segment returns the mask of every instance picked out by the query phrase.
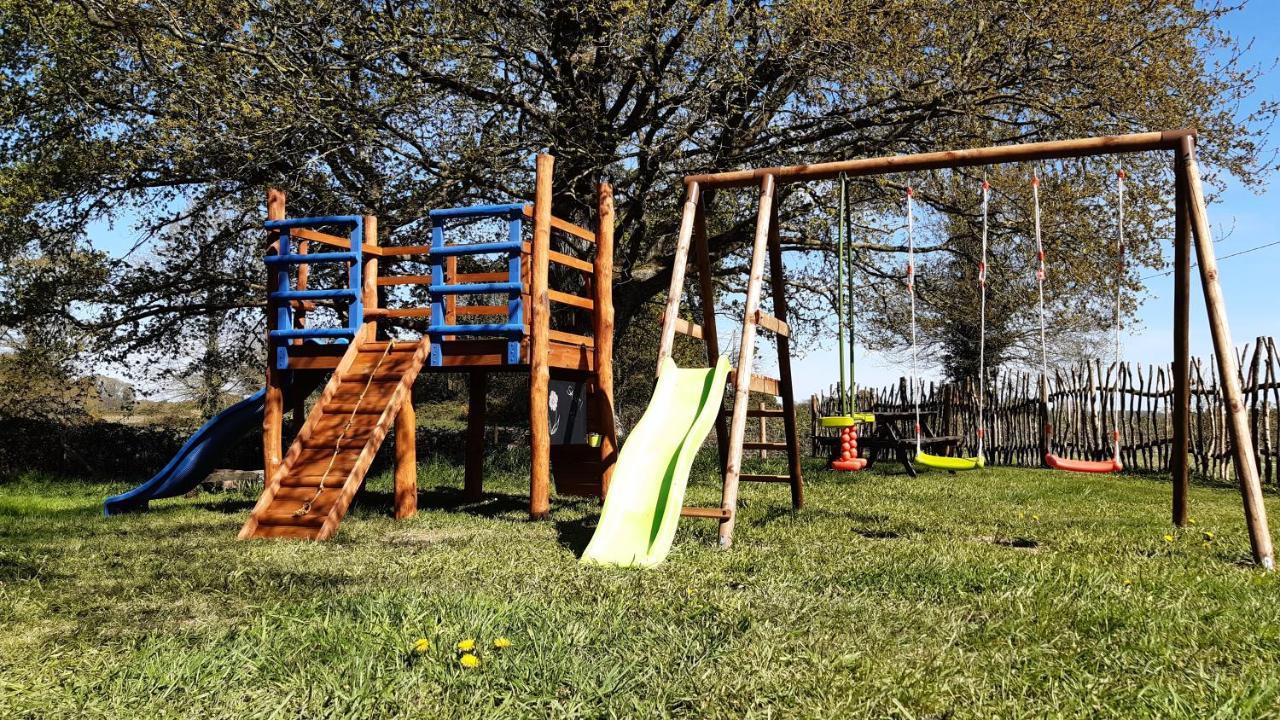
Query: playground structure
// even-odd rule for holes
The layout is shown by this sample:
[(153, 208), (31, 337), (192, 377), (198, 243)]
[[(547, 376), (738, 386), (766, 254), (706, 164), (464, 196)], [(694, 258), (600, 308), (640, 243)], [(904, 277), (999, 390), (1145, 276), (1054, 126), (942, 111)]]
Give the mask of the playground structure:
[[(375, 215), (286, 218), (284, 191), (267, 192), (270, 291), (267, 300), (267, 388), (208, 421), (158, 475), (139, 487), (105, 502), (106, 514), (144, 509), (149, 500), (183, 494), (202, 479), (221, 452), (253, 424), (261, 423), (264, 445), (264, 489), (239, 537), (281, 537), (323, 540), (333, 535), (359, 489), (386, 435), (395, 432), (394, 506), (397, 519), (414, 515), (417, 501), (416, 424), (411, 391), (419, 373), (461, 372), (470, 376), (464, 495), (474, 501), (483, 495), (484, 430), (488, 374), (498, 372), (529, 374), (531, 457), (529, 511), (534, 519), (548, 515), (552, 476), (561, 494), (602, 496), (609, 482), (617, 447), (613, 418), (612, 189), (606, 182), (597, 186), (597, 228), (589, 230), (552, 215), (552, 156), (538, 156), (534, 202), (432, 210), (430, 245), (382, 246)], [(389, 308), (379, 302), (390, 288), (424, 287), (429, 291), (429, 305)], [(312, 267), (337, 265), (342, 287), (314, 288)], [(498, 241), (474, 242), (474, 226), (485, 223), (502, 231)], [(339, 326), (319, 326), (309, 321), (322, 305), (331, 308)], [(296, 436), (284, 451), (285, 414), (291, 414)], [(551, 408), (554, 383), (575, 393)], [(413, 262), (429, 265), (428, 275), (398, 270)], [(553, 263), (559, 277), (579, 293), (551, 286)], [(323, 382), (323, 391), (307, 412), (306, 397)], [(425, 331), (417, 335), (403, 326), (426, 321)], [(553, 429), (551, 414), (574, 415)], [(558, 327), (575, 321), (574, 332)]]
[[(332, 536), (360, 486), (383, 438), (394, 425), (396, 436), (394, 514), (401, 519), (417, 512), (416, 421), (410, 392), (418, 373), (466, 372), (470, 381), (464, 493), (469, 500), (483, 494), (484, 423), (488, 373), (529, 373), (531, 458), (529, 512), (536, 519), (549, 514), (552, 472), (563, 494), (602, 495), (608, 483), (616, 448), (612, 403), (612, 195), (608, 184), (598, 185), (596, 231), (589, 230), (552, 215), (552, 156), (538, 156), (534, 204), (494, 205), (431, 211), (431, 245), (380, 246), (374, 217), (285, 219), (283, 192), (269, 193), (267, 226), (277, 253), (266, 260), (276, 271), (275, 289), (270, 295), (268, 336), (271, 347), (263, 426), (265, 488), (239, 537), (293, 537), (322, 540)], [(549, 408), (553, 378), (585, 386), (587, 425), (601, 442), (552, 444)], [(332, 376), (283, 456), (284, 387), (289, 373), (332, 370)], [(350, 269), (349, 286), (341, 291), (308, 289), (306, 267), (317, 262), (346, 262)], [(345, 298), (348, 322), (340, 329), (307, 327), (306, 315), (312, 301)], [(428, 307), (381, 308), (378, 287), (426, 285), (431, 296)], [(484, 220), (505, 224), (506, 238), (493, 242), (447, 242), (458, 229)], [(591, 336), (554, 328), (552, 302), (589, 314)], [(579, 277), (583, 295), (549, 287), (552, 263)], [(426, 318), (427, 330), (419, 339), (397, 340), (397, 323)], [(384, 273), (381, 265), (408, 261), (427, 262), (431, 274)], [(459, 259), (498, 258), (504, 270), (463, 272)], [(564, 245), (593, 249), (590, 261), (552, 248), (553, 235), (563, 235)], [(347, 239), (314, 230), (336, 222), (354, 228)], [(325, 244), (345, 252), (309, 253), (306, 244), (291, 252), (293, 242)], [(499, 304), (460, 303), (460, 299), (499, 296)], [(307, 339), (348, 338), (346, 343), (304, 343)], [(462, 317), (496, 318), (502, 322), (462, 322)], [(532, 219), (531, 239), (524, 238), (525, 221)], [(295, 424), (304, 408), (292, 407)]]
[[(715, 330), (713, 285), (705, 222), (705, 196), (714, 192), (755, 187), (759, 196), (741, 331), (730, 424), (715, 423), (723, 480), (720, 509), (686, 508), (683, 515), (718, 519), (721, 546), (731, 545), (740, 481), (787, 481), (791, 486), (794, 506), (802, 505), (804, 481), (800, 475), (790, 372), (777, 195), (779, 186), (798, 182), (832, 180), (843, 174), (849, 177), (1143, 152), (1170, 152), (1175, 180), (1174, 295), (1173, 522), (1180, 527), (1187, 523), (1189, 380), (1189, 323), (1191, 256), (1194, 248), (1228, 416), (1228, 432), (1254, 560), (1269, 570), (1274, 567), (1274, 556), (1237, 368), (1195, 151), (1195, 130), (1174, 130), (780, 167), (758, 168), (685, 177), (685, 199), (664, 317), (658, 359), (659, 367), (671, 356), (676, 332), (704, 341), (709, 365), (715, 366), (719, 353)], [(759, 449), (744, 441), (747, 418), (766, 411), (752, 410), (747, 403), (752, 390), (782, 396), (787, 439), (774, 448), (788, 453), (790, 476), (754, 476), (741, 473), (743, 450)], [(752, 375), (759, 327), (777, 335), (779, 380)], [(695, 256), (703, 316), (702, 326), (682, 319), (679, 311), (690, 253)], [(762, 311), (761, 300), (766, 255), (771, 269), (773, 315)]]

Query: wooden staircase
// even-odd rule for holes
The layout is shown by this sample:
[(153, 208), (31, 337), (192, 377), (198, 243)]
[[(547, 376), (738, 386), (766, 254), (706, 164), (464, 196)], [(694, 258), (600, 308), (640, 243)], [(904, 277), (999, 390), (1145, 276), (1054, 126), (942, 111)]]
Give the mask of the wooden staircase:
[(323, 392), (283, 460), (280, 470), (266, 483), (261, 496), (239, 534), (240, 539), (280, 537), (323, 541), (332, 537), (364, 480), (366, 473), (396, 417), (400, 405), (409, 397), (415, 378), (428, 356), (429, 340), (390, 343), (364, 340), (361, 332), (343, 356)]

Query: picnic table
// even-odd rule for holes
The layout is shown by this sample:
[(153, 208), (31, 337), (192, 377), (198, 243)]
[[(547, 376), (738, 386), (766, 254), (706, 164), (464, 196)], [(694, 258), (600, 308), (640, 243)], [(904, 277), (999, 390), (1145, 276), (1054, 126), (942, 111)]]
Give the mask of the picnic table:
[[(858, 446), (861, 456), (867, 459), (867, 468), (871, 468), (884, 452), (893, 452), (910, 477), (915, 478), (918, 474), (912, 464), (916, 447), (914, 427), (916, 415), (915, 411), (893, 411), (885, 412), (875, 411), (876, 420), (869, 435), (859, 435)], [(962, 438), (958, 436), (936, 436), (931, 432), (930, 423), (939, 414), (935, 411), (922, 410), (919, 414), (922, 438), (921, 447), (937, 454), (952, 454)]]

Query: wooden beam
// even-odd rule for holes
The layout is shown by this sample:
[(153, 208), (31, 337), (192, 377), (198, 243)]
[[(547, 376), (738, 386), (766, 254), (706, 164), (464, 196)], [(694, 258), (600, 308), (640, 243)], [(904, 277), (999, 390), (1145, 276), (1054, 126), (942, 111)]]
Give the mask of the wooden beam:
[[(774, 177), (766, 174), (760, 181), (759, 202), (745, 302), (737, 374), (750, 378), (754, 362), (756, 333), (755, 312), (759, 307), (771, 217), (776, 188)], [(728, 512), (729, 517), (723, 520), (719, 528), (719, 545), (726, 548), (732, 544), (743, 450), (750, 393), (748, 384), (735, 384), (733, 413), (729, 429), (729, 449), (726, 466), (721, 507)]]
[(410, 387), (400, 403), (395, 420), (394, 514), (395, 519), (404, 519), (414, 516), (417, 510), (416, 418), (412, 400), (412, 388)]
[(1180, 152), (1175, 155), (1175, 194), (1173, 358), (1172, 372), (1173, 376), (1172, 416), (1173, 432), (1170, 463), (1172, 474), (1172, 520), (1176, 527), (1185, 527), (1188, 521), (1189, 467), (1190, 379), (1190, 352), (1189, 339), (1191, 270), (1190, 263), (1192, 242), (1188, 212), (1188, 196), (1185, 161)]
[[(693, 249), (698, 276), (702, 322), (700, 330), (703, 337), (708, 367), (716, 367), (719, 357), (719, 350), (716, 324), (714, 279), (708, 244), (705, 219), (706, 209), (713, 201), (714, 190), (702, 196), (699, 201), (694, 220), (693, 237)], [(729, 432), (724, 413), (717, 413), (715, 424), (719, 468), (723, 482), (727, 465)], [(722, 406), (723, 397), (717, 400)]]
[[(266, 390), (264, 397), (263, 440), (264, 486), (274, 482), (283, 460), (284, 373), (275, 368), (276, 360), (275, 354), (271, 349), (273, 345), (269, 333), (277, 328), (277, 309), (268, 301), (266, 308), (267, 351)], [(268, 188), (266, 200), (268, 220), (283, 220), (286, 215), (286, 192), (276, 188)], [(272, 231), (268, 233), (268, 244), (279, 250), (279, 231)]]
[(429, 255), (431, 248), (429, 245), (421, 245), (417, 246), (394, 246), (382, 247), (377, 256), (392, 259), (416, 255)]
[(613, 261), (615, 216), (612, 185), (601, 182), (597, 188), (597, 205), (596, 252), (593, 265), (592, 288), (594, 313), (593, 324), (596, 385), (594, 396), (595, 426), (601, 437), (600, 454), (604, 467), (601, 477), (601, 496), (607, 495), (618, 449), (614, 413), (613, 338), (615, 322), (612, 291), (614, 267)]
[(687, 176), (685, 184), (696, 183), (705, 188), (746, 187), (757, 184), (766, 176), (773, 177), (777, 183), (834, 179), (838, 175), (859, 176), (910, 172), (941, 168), (952, 168), (1160, 150), (1174, 150), (1183, 137), (1195, 137), (1194, 129), (1177, 130), (987, 147), (980, 148), (840, 161), (803, 165), (754, 169)]
[(1243, 401), (1239, 374), (1215, 257), (1193, 138), (1185, 137), (1180, 148), (1187, 178), (1188, 204), (1205, 304), (1218, 365), (1232, 455), (1243, 501), (1245, 518), (1255, 561), (1269, 571), (1274, 569), (1274, 554), (1250, 431), (1248, 413)]
[(403, 275), (401, 276), (381, 276), (377, 278), (377, 285), (382, 286), (411, 285), (427, 285), (431, 284), (431, 280), (430, 276), (422, 275)]
[(756, 310), (756, 321), (759, 326), (780, 336), (789, 338), (791, 333), (788, 323), (762, 310)]
[(536, 160), (536, 178), (534, 224), (531, 258), (530, 347), (530, 407), (531, 465), (529, 513), (533, 519), (547, 518), (550, 511), (550, 432), (548, 411), (549, 393), (550, 306), (548, 287), (551, 219), (553, 156), (541, 153)]
[(704, 339), (703, 326), (689, 322), (681, 318), (677, 317), (675, 321), (677, 333), (698, 339)]
[[(753, 374), (750, 378), (748, 385), (748, 391), (782, 397), (781, 384), (779, 380), (765, 376)], [(730, 371), (729, 380), (729, 384), (737, 388), (737, 371)]]
[(485, 445), (484, 435), (486, 415), (487, 385), (488, 373), (474, 370), (469, 373), (469, 394), (464, 474), (464, 498), (469, 501), (479, 501), (483, 496), (483, 480)]
[(656, 372), (660, 372), (665, 360), (671, 356), (673, 349), (686, 268), (695, 217), (698, 211), (700, 186), (697, 182), (686, 183), (686, 197), (673, 258), (672, 275), (662, 322)]
[(568, 293), (556, 290), (548, 290), (548, 296), (550, 301), (571, 306), (590, 311), (594, 309), (594, 303), (591, 299)]
[[(361, 277), (362, 286), (361, 291), (361, 301), (364, 313), (371, 318), (369, 311), (378, 309), (379, 305), (378, 301), (377, 282), (379, 270), (378, 256), (362, 256), (363, 266)], [(362, 219), (362, 246), (378, 246), (378, 230), (377, 217), (373, 215), (364, 215)], [(369, 333), (372, 339), (376, 334), (376, 328)]]

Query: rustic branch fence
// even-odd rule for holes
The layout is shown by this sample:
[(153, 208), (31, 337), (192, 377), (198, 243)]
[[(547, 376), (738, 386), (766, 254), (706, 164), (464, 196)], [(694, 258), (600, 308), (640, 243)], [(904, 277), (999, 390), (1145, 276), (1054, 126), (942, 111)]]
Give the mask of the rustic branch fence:
[[(1096, 361), (1051, 372), (1048, 415), (1052, 425), (1054, 451), (1068, 457), (1098, 460), (1110, 457), (1112, 428), (1120, 426), (1122, 460), (1127, 469), (1169, 473), (1173, 434), (1173, 366), (1167, 365), (1109, 364)], [(1038, 372), (1010, 372), (995, 377), (987, 390), (985, 454), (991, 464), (1030, 467), (1040, 466), (1045, 444), (1043, 429), (1044, 408), (1040, 394)], [(1273, 338), (1261, 337), (1237, 352), (1238, 368), (1259, 470), (1265, 483), (1280, 484), (1280, 353)], [(1206, 362), (1195, 357), (1190, 364), (1190, 468), (1202, 477), (1226, 481), (1234, 480), (1227, 426), (1228, 417), (1213, 357)], [(921, 409), (934, 413), (933, 430), (937, 433), (964, 437), (958, 451), (964, 455), (976, 452), (977, 390), (971, 381), (962, 385), (930, 383), (920, 385)], [(900, 411), (913, 409), (906, 378), (894, 386), (859, 389), (857, 408), (866, 411)], [(834, 431), (817, 426), (818, 416), (837, 414), (838, 391), (834, 388), (811, 398), (811, 453), (822, 454)]]

